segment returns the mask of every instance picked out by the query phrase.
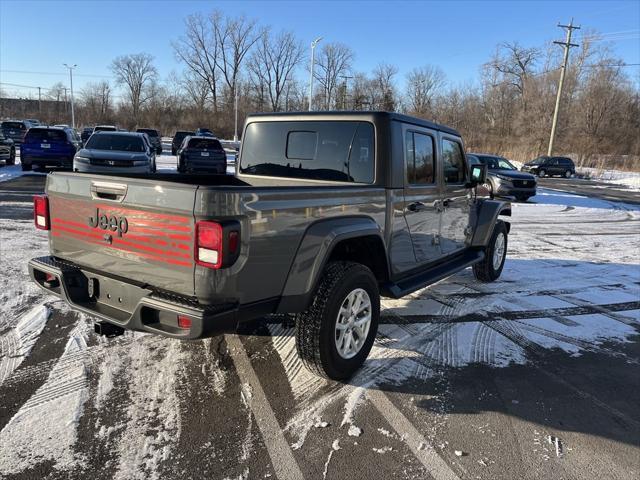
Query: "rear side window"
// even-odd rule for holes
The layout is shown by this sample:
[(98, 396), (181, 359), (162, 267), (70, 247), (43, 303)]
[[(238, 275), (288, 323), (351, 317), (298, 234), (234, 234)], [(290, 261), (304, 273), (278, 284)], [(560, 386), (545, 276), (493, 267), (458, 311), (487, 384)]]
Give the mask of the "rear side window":
[(222, 150), (222, 147), (218, 140), (206, 138), (192, 138), (189, 142), (188, 148), (200, 149), (215, 150)]
[(463, 183), (465, 179), (465, 168), (464, 157), (461, 146), (458, 142), (446, 139), (443, 139), (443, 147), (442, 156), (444, 173), (445, 183), (454, 184)]
[(247, 126), (243, 142), (243, 150), (240, 169), (240, 173), (270, 176), (347, 182), (372, 183), (375, 175), (374, 132), (372, 123), (353, 121), (284, 121), (280, 122), (253, 122)]
[(31, 141), (63, 141), (63, 142), (68, 140), (66, 132), (61, 130), (37, 129), (31, 128), (27, 133), (25, 139), (26, 142)]
[(25, 124), (21, 122), (16, 122), (4, 121), (6, 122), (2, 122), (1, 126), (3, 129), (20, 130), (25, 130), (26, 128)]
[(407, 178), (408, 184), (433, 184), (435, 179), (434, 174), (434, 142), (431, 136), (423, 134), (417, 132), (407, 131), (405, 139), (406, 149)]
[(141, 137), (136, 135), (121, 135), (99, 134), (95, 134), (90, 137), (85, 147), (85, 148), (90, 149), (102, 150), (123, 151), (140, 153), (145, 151), (145, 145)]

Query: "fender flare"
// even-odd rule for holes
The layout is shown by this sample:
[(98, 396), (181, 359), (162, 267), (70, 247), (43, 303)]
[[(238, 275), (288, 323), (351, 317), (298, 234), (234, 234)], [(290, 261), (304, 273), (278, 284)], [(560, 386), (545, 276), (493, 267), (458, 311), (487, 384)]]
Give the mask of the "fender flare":
[(376, 236), (384, 243), (383, 234), (377, 223), (369, 217), (363, 216), (355, 216), (321, 220), (310, 225), (305, 232), (292, 262), (276, 313), (292, 313), (304, 311), (311, 302), (318, 281), (327, 261), (336, 245), (342, 241), (354, 238), (369, 236)]
[[(499, 216), (511, 216), (511, 206), (510, 202), (497, 200), (485, 200), (479, 202), (475, 211), (475, 223), (474, 234), (471, 241), (471, 247), (484, 247), (488, 244)], [(510, 229), (510, 223), (505, 221), (508, 233)]]

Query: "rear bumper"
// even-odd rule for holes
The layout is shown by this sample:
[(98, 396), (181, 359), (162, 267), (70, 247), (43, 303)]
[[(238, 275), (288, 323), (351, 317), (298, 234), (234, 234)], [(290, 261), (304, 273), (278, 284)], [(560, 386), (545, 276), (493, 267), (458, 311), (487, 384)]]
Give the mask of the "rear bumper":
[[(226, 303), (218, 305), (200, 305), (192, 299), (156, 291), (118, 279), (91, 272), (73, 264), (50, 256), (31, 259), (28, 265), (30, 275), (33, 281), (46, 291), (64, 300), (73, 308), (96, 318), (113, 324), (125, 329), (148, 332), (181, 339), (195, 339), (225, 333), (235, 332), (240, 318), (238, 304)], [(187, 329), (179, 328), (177, 322), (177, 315), (186, 316), (191, 320), (191, 327)], [(93, 296), (89, 296), (89, 282), (94, 284)], [(47, 281), (46, 274), (55, 275), (55, 280)]]
[(66, 167), (71, 168), (73, 163), (73, 156), (69, 157), (60, 156), (58, 157), (53, 157), (37, 156), (25, 154), (21, 158), (21, 162), (27, 165), (40, 166), (51, 166)]

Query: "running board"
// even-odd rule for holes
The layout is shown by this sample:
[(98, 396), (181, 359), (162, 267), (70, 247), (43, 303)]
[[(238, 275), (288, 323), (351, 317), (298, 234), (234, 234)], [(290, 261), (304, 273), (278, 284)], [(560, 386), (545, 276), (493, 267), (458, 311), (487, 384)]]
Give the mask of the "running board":
[(468, 250), (467, 252), (450, 260), (432, 267), (400, 280), (396, 283), (390, 282), (382, 286), (381, 296), (394, 298), (400, 298), (408, 294), (446, 278), (470, 266), (483, 260), (485, 256), (484, 252), (479, 250)]

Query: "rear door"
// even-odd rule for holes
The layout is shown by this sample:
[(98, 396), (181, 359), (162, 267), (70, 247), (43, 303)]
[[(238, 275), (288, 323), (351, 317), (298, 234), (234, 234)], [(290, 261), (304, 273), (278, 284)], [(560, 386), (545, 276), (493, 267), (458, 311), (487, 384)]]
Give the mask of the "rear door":
[(440, 255), (439, 234), (441, 216), (439, 208), (440, 198), (440, 191), (435, 160), (437, 136), (435, 132), (423, 128), (406, 125), (404, 129), (405, 175), (405, 204), (404, 213), (410, 233), (417, 264), (428, 263), (437, 260)]
[(470, 215), (470, 203), (469, 192), (465, 185), (467, 180), (468, 170), (466, 164), (463, 147), (461, 141), (458, 137), (445, 134), (441, 134), (441, 163), (443, 180), (442, 213), (442, 221), (440, 233), (440, 240), (442, 253), (447, 255), (456, 253), (464, 249), (468, 230)]
[(193, 248), (194, 225), (193, 210), (196, 186), (151, 180), (77, 174), (56, 174), (47, 176), (47, 191), (49, 198), (51, 222), (51, 249), (53, 255), (91, 269), (185, 295), (194, 295), (194, 271)]

